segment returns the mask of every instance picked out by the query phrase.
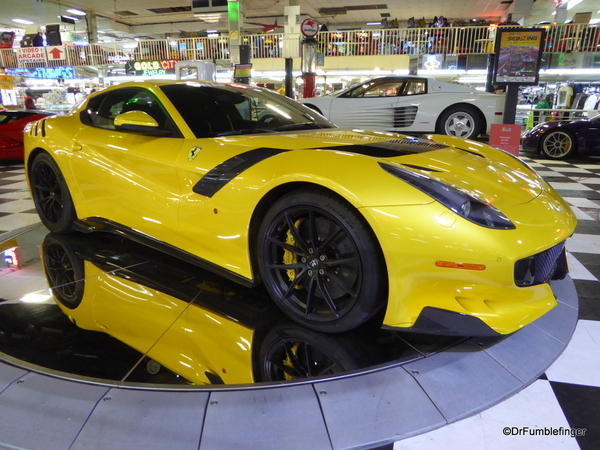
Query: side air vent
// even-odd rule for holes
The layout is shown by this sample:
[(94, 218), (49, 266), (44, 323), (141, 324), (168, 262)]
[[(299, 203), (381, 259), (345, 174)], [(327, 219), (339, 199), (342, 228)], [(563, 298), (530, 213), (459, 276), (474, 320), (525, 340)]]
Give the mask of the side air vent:
[(409, 106), (407, 107), (403, 107), (393, 108), (394, 112), (394, 127), (397, 128), (409, 127), (414, 123), (417, 113), (419, 107), (413, 106)]

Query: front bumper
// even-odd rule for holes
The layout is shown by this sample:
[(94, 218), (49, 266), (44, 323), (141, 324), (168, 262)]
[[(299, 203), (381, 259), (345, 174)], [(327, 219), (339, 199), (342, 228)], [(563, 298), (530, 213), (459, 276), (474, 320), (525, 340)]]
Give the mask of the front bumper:
[[(364, 208), (363, 213), (377, 234), (386, 260), (389, 280), (389, 296), (384, 322), (385, 326), (410, 329), (415, 327), (425, 308), (433, 308), (476, 318), (495, 333), (509, 334), (527, 325), (551, 310), (558, 303), (548, 283), (540, 283), (529, 286), (518, 286), (515, 281), (515, 265), (519, 261), (545, 251), (565, 241), (574, 231), (576, 220), (571, 210), (557, 194), (550, 190), (524, 205), (517, 205), (504, 212), (516, 225), (516, 230), (494, 230), (482, 227), (463, 219), (437, 203), (409, 206)], [(436, 261), (446, 261), (485, 266), (485, 270), (468, 270), (435, 266)], [(469, 320), (468, 324), (480, 331), (480, 326)], [(458, 327), (468, 335), (474, 334)], [(457, 327), (446, 327), (450, 330)]]

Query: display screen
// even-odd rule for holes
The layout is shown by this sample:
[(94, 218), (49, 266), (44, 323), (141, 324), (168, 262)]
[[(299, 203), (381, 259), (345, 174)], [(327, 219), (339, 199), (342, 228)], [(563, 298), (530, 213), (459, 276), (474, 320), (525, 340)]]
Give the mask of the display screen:
[(496, 55), (494, 67), (494, 84), (517, 84), (521, 85), (528, 84), (537, 84), (539, 79), (539, 74), (543, 45), (545, 41), (545, 30), (541, 28), (535, 28), (525, 29), (522, 28), (518, 29), (498, 29), (496, 37)]

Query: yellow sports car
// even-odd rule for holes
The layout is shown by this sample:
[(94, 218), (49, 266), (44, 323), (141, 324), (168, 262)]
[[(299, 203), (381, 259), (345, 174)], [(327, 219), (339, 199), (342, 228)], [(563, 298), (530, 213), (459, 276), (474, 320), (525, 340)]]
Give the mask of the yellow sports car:
[(567, 273), (564, 242), (572, 233), (577, 222), (568, 205), (545, 181), (519, 159), (481, 143), (440, 135), (415, 138), (392, 133), (339, 129), (310, 109), (271, 91), (245, 85), (167, 81), (123, 84), (96, 92), (64, 116), (50, 117), (30, 124), (25, 131), (25, 163), (31, 193), (42, 222), (54, 233), (66, 233), (72, 230), (116, 232), (199, 265), (249, 287), (263, 283), (272, 298), (289, 317), (315, 330), (340, 333), (372, 320), (391, 327), (448, 334), (487, 335), (512, 333), (546, 313), (557, 303), (548, 282)]

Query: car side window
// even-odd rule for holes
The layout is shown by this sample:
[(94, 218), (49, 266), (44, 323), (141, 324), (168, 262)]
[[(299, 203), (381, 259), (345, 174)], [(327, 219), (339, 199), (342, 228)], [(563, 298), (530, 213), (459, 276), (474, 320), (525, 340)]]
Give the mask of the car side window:
[(423, 94), (427, 93), (426, 84), (426, 80), (409, 80), (406, 85), (402, 95), (412, 95)]
[(11, 120), (11, 116), (7, 114), (3, 113), (0, 113), (0, 125), (7, 123)]
[(340, 97), (359, 98), (390, 97), (394, 97), (399, 96), (402, 91), (402, 88), (404, 84), (404, 80), (372, 80), (374, 81), (364, 83)]
[(28, 115), (21, 115), (17, 113), (3, 112), (1, 113), (0, 114), (0, 125), (8, 124), (9, 123), (19, 119), (23, 117), (26, 117)]
[(115, 130), (114, 119), (120, 114), (131, 111), (143, 111), (149, 114), (157, 122), (160, 129), (165, 130), (175, 131), (176, 129), (162, 107), (158, 100), (149, 92), (142, 89), (131, 88), (116, 90), (96, 96), (89, 101), (88, 106), (82, 115), (82, 121), (87, 124), (96, 127), (111, 130)]

